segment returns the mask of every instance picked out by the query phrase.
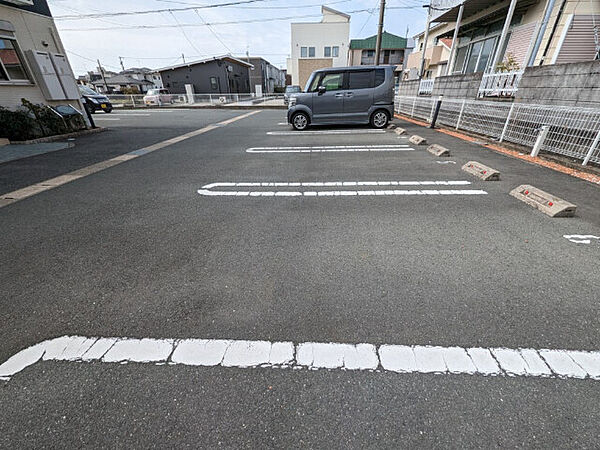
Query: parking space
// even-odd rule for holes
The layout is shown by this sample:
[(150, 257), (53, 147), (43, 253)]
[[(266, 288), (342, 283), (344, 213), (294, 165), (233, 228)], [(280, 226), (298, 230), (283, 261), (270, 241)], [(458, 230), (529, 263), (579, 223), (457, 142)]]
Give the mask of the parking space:
[[(597, 338), (600, 231), (598, 187), (411, 124), (402, 126), (450, 149), (452, 156), (440, 159), (391, 130), (376, 131), (366, 127), (326, 127), (297, 132), (287, 128), (281, 111), (265, 111), (231, 122), (241, 111), (145, 112), (113, 116), (116, 132), (128, 133), (129, 142), (139, 143), (149, 134), (178, 123), (181, 133), (219, 122), (206, 133), (180, 140), (165, 130), (156, 141), (175, 138), (167, 147), (0, 209), (5, 264), (0, 269), (6, 299), (0, 301), (1, 320), (13, 326), (0, 329), (0, 377), (4, 377), (0, 413), (0, 444), (28, 429), (26, 440), (32, 446), (57, 433), (73, 445), (108, 445), (107, 430), (124, 445), (281, 447), (293, 442), (318, 448), (335, 440), (343, 447), (415, 445), (428, 446), (560, 446), (593, 444), (597, 436), (600, 361)], [(575, 218), (553, 219), (508, 195), (514, 187), (528, 182), (578, 204)], [(501, 172), (500, 181), (484, 181), (460, 169), (469, 160), (477, 160)]]

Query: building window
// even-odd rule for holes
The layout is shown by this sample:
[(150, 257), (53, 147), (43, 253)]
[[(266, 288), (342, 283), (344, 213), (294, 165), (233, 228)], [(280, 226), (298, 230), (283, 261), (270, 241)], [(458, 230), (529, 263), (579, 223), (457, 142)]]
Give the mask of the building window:
[(315, 47), (308, 47), (308, 56), (312, 58), (314, 58), (316, 55), (315, 51)]
[(305, 58), (308, 56), (308, 51), (307, 47), (301, 47), (300, 57)]
[(325, 46), (324, 49), (324, 57), (331, 57), (331, 47), (329, 46)]
[(0, 38), (0, 80), (5, 81), (29, 81), (25, 70), (25, 66), (21, 57), (15, 40), (4, 38)]
[(213, 90), (217, 90), (218, 88), (218, 81), (216, 77), (210, 77), (210, 81), (211, 89)]
[(339, 57), (339, 46), (333, 46), (332, 49), (332, 56), (335, 57)]

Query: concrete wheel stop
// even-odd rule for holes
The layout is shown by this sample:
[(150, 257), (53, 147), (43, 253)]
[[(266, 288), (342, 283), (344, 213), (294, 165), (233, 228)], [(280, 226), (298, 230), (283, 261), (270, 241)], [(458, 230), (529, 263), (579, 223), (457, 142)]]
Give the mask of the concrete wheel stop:
[(476, 161), (470, 161), (462, 166), (462, 170), (467, 172), (485, 181), (500, 181), (500, 172), (490, 167)]
[(450, 157), (450, 150), (438, 144), (431, 144), (427, 149), (428, 152), (436, 156), (441, 157)]
[(409, 138), (409, 142), (410, 142), (416, 145), (425, 145), (427, 142), (428, 141), (424, 138), (418, 135), (413, 135)]
[(551, 217), (573, 217), (575, 214), (577, 206), (562, 199), (530, 185), (521, 185), (511, 191), (510, 195), (530, 205)]

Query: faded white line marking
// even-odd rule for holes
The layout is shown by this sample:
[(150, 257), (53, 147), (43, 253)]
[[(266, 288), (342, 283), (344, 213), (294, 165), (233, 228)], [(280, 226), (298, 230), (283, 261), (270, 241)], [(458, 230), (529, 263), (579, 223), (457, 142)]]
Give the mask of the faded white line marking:
[(291, 135), (295, 136), (318, 135), (327, 135), (350, 134), (376, 134), (385, 133), (385, 130), (313, 130), (311, 131), (270, 131), (265, 134), (270, 135), (287, 136)]
[[(150, 116), (150, 114), (148, 113), (110, 113), (110, 116)], [(97, 118), (102, 118), (105, 116), (97, 116)]]
[(259, 110), (255, 110), (257, 111), (251, 111), (247, 113), (219, 122), (218, 125), (222, 126), (230, 124), (237, 121), (251, 116), (257, 114), (262, 111)]
[(363, 146), (325, 146), (303, 147), (257, 147), (249, 148), (245, 151), (248, 153), (314, 153), (337, 152), (387, 152), (410, 151), (414, 151), (414, 148), (412, 148), (407, 145), (365, 145)]
[(141, 339), (122, 337), (101, 338), (78, 336), (64, 336), (42, 342), (19, 352), (0, 365), (0, 379), (7, 381), (26, 368), (38, 362), (47, 361), (95, 362), (108, 363), (145, 363), (195, 366), (249, 368), (261, 367), (356, 370), (383, 371), (402, 373), (423, 373), (515, 376), (565, 378), (586, 378), (600, 380), (600, 351), (549, 350), (494, 348), (473, 348), (430, 346), (382, 345), (378, 347), (365, 343), (360, 344), (304, 342), (305, 343), (211, 339)]
[[(0, 195), (0, 208), (15, 202), (42, 192), (103, 170), (124, 162), (188, 139), (219, 128), (219, 125), (226, 125), (254, 114), (261, 111), (253, 111), (216, 124), (211, 124), (200, 129), (163, 141), (130, 152), (104, 161), (99, 162), (58, 177), (54, 178), (14, 191)], [(111, 120), (121, 120), (119, 119), (108, 119)]]
[(94, 117), (95, 122), (97, 120), (117, 121), (122, 120), (119, 118), (101, 117)]
[[(207, 184), (197, 191), (200, 195), (207, 196), (269, 197), (327, 197), (350, 196), (387, 196), (450, 195), (486, 195), (487, 191), (481, 190), (459, 189), (434, 189), (404, 190), (394, 189), (362, 190), (348, 189), (352, 187), (429, 186), (461, 186), (470, 185), (468, 181), (459, 180), (457, 181), (378, 181), (344, 182), (340, 181), (332, 182), (219, 182)], [(341, 187), (341, 190), (311, 190), (277, 191), (271, 190), (267, 191), (255, 189), (267, 187), (297, 187), (301, 188), (314, 187)], [(249, 190), (225, 190), (215, 191), (216, 187), (226, 188), (245, 187), (256, 188)]]
[(579, 244), (590, 244), (592, 240), (600, 240), (600, 236), (590, 235), (564, 235), (562, 236), (571, 242)]

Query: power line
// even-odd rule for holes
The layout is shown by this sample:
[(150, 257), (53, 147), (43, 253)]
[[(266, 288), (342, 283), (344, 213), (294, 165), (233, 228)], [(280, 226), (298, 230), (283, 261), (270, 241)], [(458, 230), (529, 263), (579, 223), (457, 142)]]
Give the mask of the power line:
[(271, 0), (241, 0), (225, 3), (193, 6), (182, 8), (172, 8), (153, 10), (127, 11), (107, 13), (81, 14), (77, 15), (67, 15), (54, 17), (55, 20), (75, 20), (92, 18), (111, 17), (137, 15), (154, 14), (168, 12), (188, 11), (198, 9), (206, 9), (243, 4), (261, 2)]
[(196, 9), (194, 11), (202, 21), (202, 22), (206, 24), (208, 28), (215, 37), (225, 48), (227, 50), (231, 53), (232, 52), (230, 48), (224, 43), (216, 32), (204, 19), (199, 13)]
[[(100, 31), (134, 29), (155, 29), (166, 28), (189, 27), (214, 26), (219, 25), (231, 25), (264, 22), (281, 21), (286, 20), (321, 17), (321, 14), (309, 14), (307, 15), (303, 15), (269, 18), (253, 19), (218, 22), (211, 23), (207, 22), (200, 24), (191, 24), (181, 23), (178, 25), (165, 24), (155, 25), (131, 25), (116, 27), (102, 27), (80, 28), (61, 28), (60, 32), (75, 31)], [(390, 7), (387, 9), (422, 9), (422, 7), (396, 6), (398, 7)], [(350, 11), (346, 14), (352, 14), (370, 12), (371, 8)]]
[[(315, 7), (328, 6), (337, 4), (342, 3), (346, 3), (353, 0), (339, 0), (325, 3), (318, 3), (306, 5), (291, 6), (242, 6), (232, 5), (228, 8), (235, 9), (262, 9), (266, 10), (275, 9), (303, 9), (309, 7)], [(174, 0), (155, 0), (158, 1), (168, 3), (188, 5), (192, 5), (205, 6), (200, 4), (194, 3), (185, 2)]]
[(183, 28), (175, 16), (173, 12), (170, 12), (170, 14), (173, 18), (177, 25), (182, 34), (189, 44), (195, 51), (201, 54), (200, 50), (196, 47), (189, 37), (188, 37)]

